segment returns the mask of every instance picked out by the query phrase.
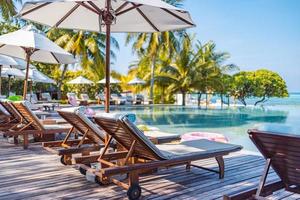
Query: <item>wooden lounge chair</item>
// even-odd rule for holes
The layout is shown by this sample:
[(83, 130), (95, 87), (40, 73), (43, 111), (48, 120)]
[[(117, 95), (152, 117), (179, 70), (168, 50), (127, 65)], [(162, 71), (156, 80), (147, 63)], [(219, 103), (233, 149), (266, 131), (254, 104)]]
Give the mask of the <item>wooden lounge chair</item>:
[[(202, 167), (194, 165), (190, 162), (198, 160), (210, 158), (216, 158), (219, 167), (218, 171), (210, 169), (207, 170), (219, 173), (219, 178), (224, 178), (224, 163), (223, 156), (233, 152), (238, 151), (242, 148), (241, 146), (214, 142), (206, 140), (191, 141), (178, 144), (167, 144), (155, 145), (132, 123), (125, 117), (123, 116), (118, 118), (100, 117), (94, 117), (95, 122), (109, 135), (109, 139), (97, 161), (101, 164), (101, 169), (97, 170), (89, 168), (84, 165), (84, 159), (76, 160), (77, 163), (83, 163), (78, 166), (84, 168), (90, 172), (94, 173), (96, 176), (95, 180), (103, 184), (108, 184), (110, 181), (126, 189), (129, 199), (138, 199), (141, 194), (141, 188), (139, 185), (139, 175), (147, 171), (155, 170), (159, 168), (185, 164), (188, 171), (192, 165), (203, 169), (206, 169)], [(114, 139), (122, 146), (123, 151), (108, 153), (107, 151), (108, 145)], [(128, 174), (128, 183), (122, 182), (112, 177), (119, 174)]]
[[(271, 195), (274, 192), (279, 190), (283, 188), (288, 191), (300, 194), (300, 173), (299, 175), (300, 167), (299, 161), (300, 151), (299, 147), (300, 145), (300, 136), (298, 135), (286, 134), (268, 131), (262, 131), (255, 129), (248, 131), (250, 138), (264, 157), (266, 160), (266, 164), (264, 170), (257, 188), (252, 188), (246, 189), (242, 191), (238, 191), (231, 194), (224, 195), (224, 200), (228, 200), (265, 199), (264, 197)], [(266, 185), (266, 180), (271, 166), (279, 177), (280, 180), (271, 182)]]
[[(63, 141), (47, 142), (43, 142), (43, 147), (48, 150), (61, 156), (61, 163), (65, 165), (72, 164), (72, 155), (80, 153), (84, 156), (90, 155), (90, 152), (94, 151), (98, 151), (104, 146), (106, 135), (103, 130), (100, 130), (98, 126), (97, 126), (80, 111), (80, 108), (68, 108), (57, 111), (61, 117), (67, 121), (71, 126), (72, 124), (72, 129), (68, 133)], [(70, 140), (72, 133), (76, 133), (74, 137), (75, 139)], [(82, 135), (81, 139), (77, 139), (77, 134)]]
[(26, 101), (21, 101), (23, 102), (11, 102), (11, 104), (19, 113), (23, 119), (22, 124), (23, 125), (17, 128), (18, 129), (10, 130), (6, 131), (5, 135), (9, 136), (13, 136), (15, 137), (21, 135), (23, 136), (23, 144), (24, 150), (28, 148), (29, 141), (27, 136), (31, 134), (35, 136), (35, 140), (40, 141), (47, 141), (52, 140), (55, 138), (55, 134), (58, 133), (64, 133), (69, 131), (71, 127), (70, 125), (66, 124), (52, 124), (47, 125), (43, 124), (31, 110), (28, 106)]
[(83, 103), (84, 101), (88, 103), (86, 104), (97, 104), (97, 100), (91, 100), (88, 95), (89, 94), (83, 93), (80, 94), (80, 99)]
[(6, 110), (8, 114), (8, 118), (0, 124), (0, 130), (5, 136), (5, 131), (10, 130), (8, 129), (13, 129), (18, 125), (22, 123), (22, 117), (8, 101), (0, 101), (0, 105)]

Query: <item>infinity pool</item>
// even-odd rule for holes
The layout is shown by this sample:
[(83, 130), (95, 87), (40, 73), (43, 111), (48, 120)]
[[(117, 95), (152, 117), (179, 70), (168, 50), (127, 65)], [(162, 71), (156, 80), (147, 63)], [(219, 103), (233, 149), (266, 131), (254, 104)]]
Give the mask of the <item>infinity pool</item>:
[(116, 107), (112, 108), (113, 112), (115, 111), (127, 113), (134, 113), (137, 115), (139, 124), (145, 124), (157, 127), (163, 131), (182, 134), (195, 131), (204, 131), (224, 134), (229, 139), (230, 143), (239, 144), (245, 147), (244, 149), (252, 151), (258, 151), (256, 149), (248, 137), (247, 130), (266, 123), (283, 124), (291, 126), (296, 130), (300, 130), (300, 105), (279, 105), (273, 106), (271, 105), (263, 107), (239, 107), (206, 109), (188, 106), (189, 107), (158, 105), (152, 106), (136, 106)]

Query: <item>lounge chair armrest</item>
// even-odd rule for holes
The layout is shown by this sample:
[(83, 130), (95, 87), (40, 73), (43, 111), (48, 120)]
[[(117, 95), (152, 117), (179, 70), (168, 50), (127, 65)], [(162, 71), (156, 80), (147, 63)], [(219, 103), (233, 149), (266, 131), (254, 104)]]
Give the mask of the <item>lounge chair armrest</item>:
[[(45, 142), (42, 144), (44, 148), (45, 147), (62, 147), (62, 145), (63, 141), (61, 140), (62, 141), (57, 141)], [(81, 140), (70, 140), (65, 143), (69, 146), (71, 146), (78, 145)], [(84, 144), (93, 144), (93, 142), (88, 139), (85, 139), (83, 143)]]
[(62, 149), (58, 150), (58, 155), (65, 155), (70, 154), (81, 153), (85, 152), (98, 151), (103, 147), (105, 146), (103, 145), (100, 145), (98, 146), (81, 147), (71, 147), (67, 149)]
[[(90, 163), (97, 162), (100, 155), (101, 154), (97, 154), (95, 155), (86, 156), (76, 157), (75, 159), (75, 163), (78, 164), (85, 164)], [(103, 156), (103, 159), (108, 160), (115, 160), (125, 158), (128, 152), (126, 151), (123, 151), (119, 152), (115, 152), (107, 154)]]
[(104, 175), (109, 176), (118, 174), (127, 173), (136, 170), (149, 169), (149, 170), (158, 168), (163, 167), (173, 166), (176, 165), (185, 164), (188, 162), (195, 161), (197, 160), (210, 158), (227, 155), (232, 151), (219, 151), (215, 152), (205, 154), (193, 155), (192, 155), (176, 157), (171, 159), (159, 161), (151, 161), (139, 164), (134, 164), (132, 165), (115, 167), (103, 169), (101, 171)]

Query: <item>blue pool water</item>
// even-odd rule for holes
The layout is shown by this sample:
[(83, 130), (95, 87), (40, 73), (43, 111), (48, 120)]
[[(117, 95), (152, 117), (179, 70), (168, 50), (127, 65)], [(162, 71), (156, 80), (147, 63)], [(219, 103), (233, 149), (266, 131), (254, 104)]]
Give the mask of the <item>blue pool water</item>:
[(169, 106), (163, 105), (147, 106), (117, 107), (113, 108), (114, 111), (130, 113), (135, 113), (137, 116), (140, 123), (146, 124), (160, 128), (162, 130), (167, 132), (183, 134), (188, 132), (197, 131), (205, 131), (225, 134), (231, 143), (243, 145), (245, 150), (256, 151), (256, 149), (249, 139), (247, 134), (247, 130), (266, 123), (282, 124), (292, 126), (293, 129), (300, 130), (300, 94), (292, 94), (289, 98), (283, 99), (273, 99), (263, 107), (256, 107), (250, 106), (246, 107), (214, 108), (206, 109), (195, 106), (189, 106), (185, 107), (179, 106)]

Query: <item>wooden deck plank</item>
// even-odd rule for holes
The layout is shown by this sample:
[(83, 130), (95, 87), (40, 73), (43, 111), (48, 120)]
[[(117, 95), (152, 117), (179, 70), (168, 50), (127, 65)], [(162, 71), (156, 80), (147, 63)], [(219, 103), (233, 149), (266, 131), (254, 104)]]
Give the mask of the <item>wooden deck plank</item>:
[[(37, 145), (31, 145), (29, 150), (23, 150), (21, 146), (17, 146), (4, 142), (0, 138), (0, 199), (83, 199), (122, 199), (126, 199), (126, 191), (114, 185), (105, 186), (100, 186), (95, 183), (89, 182), (72, 166), (63, 166), (59, 161), (59, 157), (51, 154)], [(238, 152), (225, 157), (226, 172), (224, 180), (219, 180), (215, 173), (192, 167), (191, 172), (186, 172), (184, 166), (180, 166), (167, 169), (160, 169), (156, 174), (146, 175), (141, 178), (141, 185), (143, 189), (143, 199), (154, 199), (158, 200), (169, 199), (222, 199), (222, 195), (249, 186), (255, 186), (263, 169), (264, 159), (258, 156), (248, 155), (242, 152)], [(271, 199), (299, 199), (300, 196), (286, 191), (279, 191), (274, 194)], [(217, 165), (214, 159), (201, 160), (193, 163), (205, 167), (217, 169)], [(276, 173), (272, 172), (269, 180), (277, 179)]]

